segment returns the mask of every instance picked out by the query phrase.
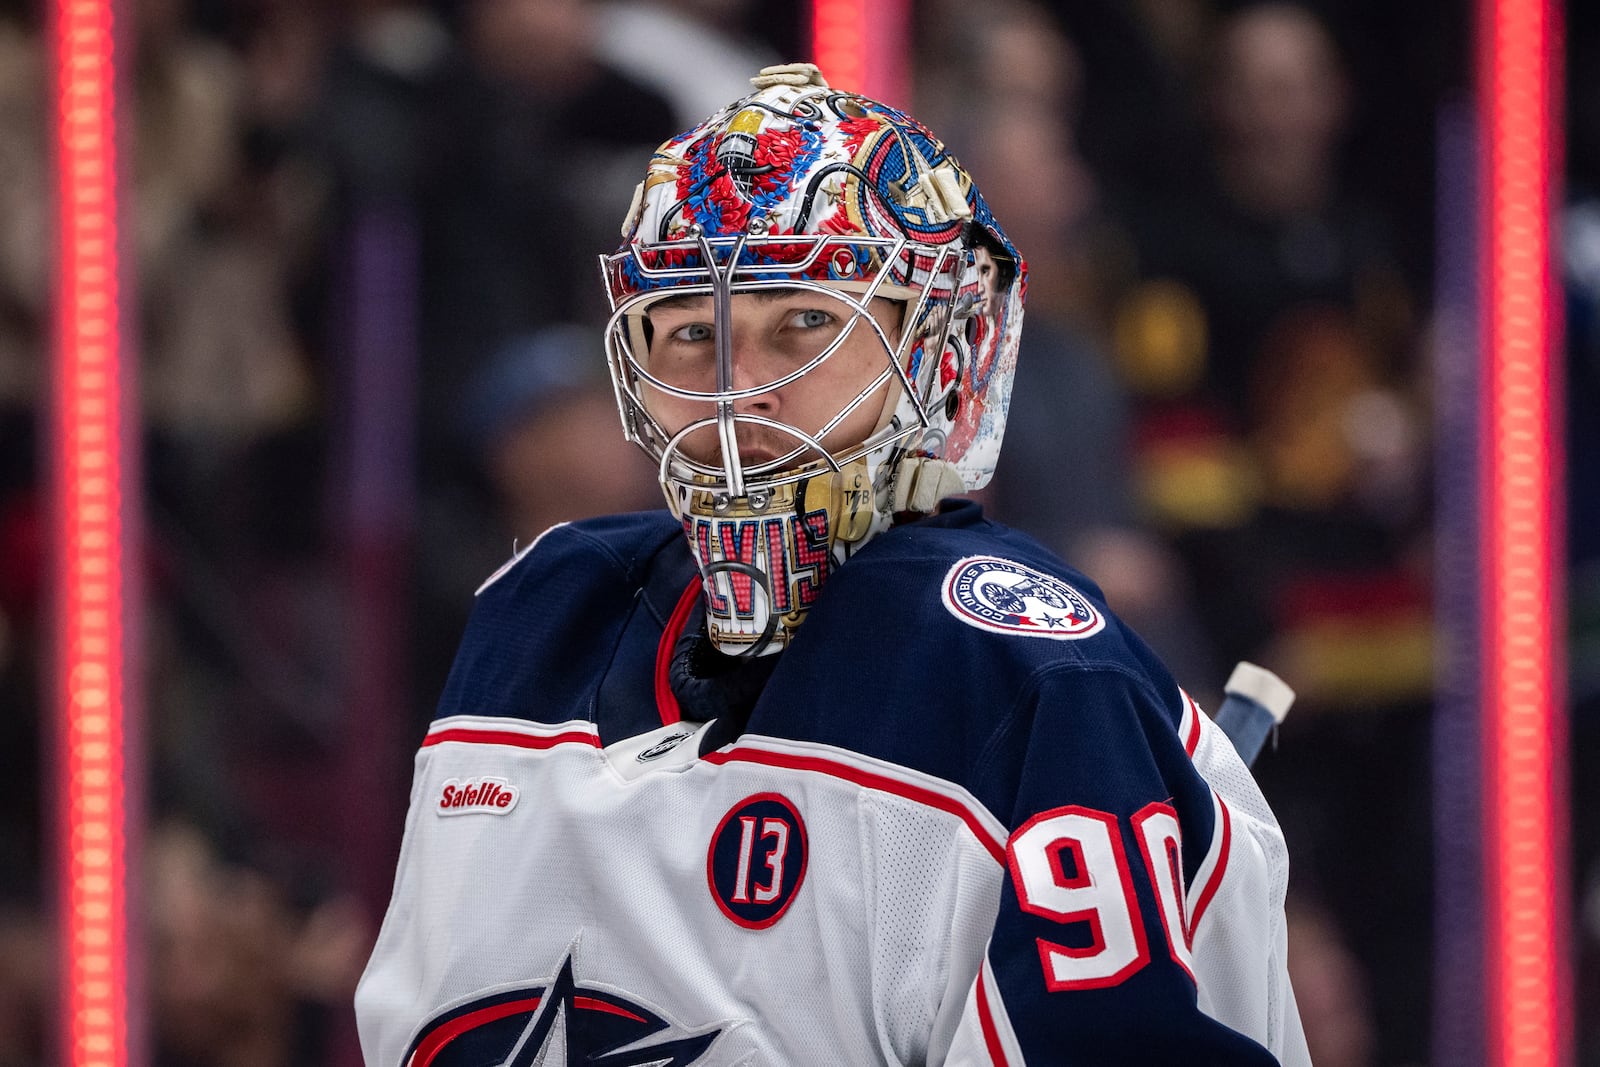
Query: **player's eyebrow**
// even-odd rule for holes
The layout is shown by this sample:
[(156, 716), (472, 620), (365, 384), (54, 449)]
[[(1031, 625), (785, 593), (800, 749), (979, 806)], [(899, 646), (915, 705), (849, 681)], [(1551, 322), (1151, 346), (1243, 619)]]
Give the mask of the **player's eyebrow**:
[(650, 303), (645, 310), (647, 315), (659, 310), (671, 310), (687, 306), (697, 301), (709, 299), (709, 294), (684, 294), (662, 298)]
[[(656, 310), (669, 310), (684, 307), (698, 301), (710, 299), (711, 293), (696, 293), (694, 294), (683, 294), (666, 297), (651, 303), (646, 310), (646, 314)], [(739, 293), (738, 296), (752, 296), (765, 303), (786, 298), (805, 291), (798, 288), (759, 289), (751, 293)]]

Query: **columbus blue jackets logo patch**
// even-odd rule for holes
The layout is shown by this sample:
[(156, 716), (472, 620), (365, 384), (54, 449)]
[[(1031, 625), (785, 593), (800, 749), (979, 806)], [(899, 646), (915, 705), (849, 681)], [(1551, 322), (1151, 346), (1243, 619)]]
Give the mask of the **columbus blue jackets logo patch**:
[(1066, 640), (1086, 638), (1100, 632), (1106, 623), (1103, 614), (1077, 590), (1056, 577), (1009, 560), (985, 555), (963, 558), (949, 570), (942, 588), (942, 603), (958, 619), (977, 628), (1003, 633)]
[(732, 921), (751, 930), (769, 927), (779, 920), (796, 897), (804, 877), (808, 850), (805, 827), (794, 805), (778, 793), (755, 794), (738, 803), (724, 817), (713, 836), (707, 858), (707, 875), (710, 891), (720, 910)]
[(447, 1010), (427, 1023), (412, 1043), (400, 1067), (688, 1067), (699, 1062), (722, 1031), (721, 1027), (692, 1033), (675, 1026), (656, 1011), (608, 989), (580, 987), (574, 980), (572, 959), (569, 954), (549, 984), (499, 991)]

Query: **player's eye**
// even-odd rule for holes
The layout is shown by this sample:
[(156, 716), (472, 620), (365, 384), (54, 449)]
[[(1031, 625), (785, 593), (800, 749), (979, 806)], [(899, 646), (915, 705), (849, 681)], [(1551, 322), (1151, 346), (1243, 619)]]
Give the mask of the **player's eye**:
[(670, 336), (673, 340), (688, 343), (703, 343), (711, 340), (713, 335), (712, 327), (704, 323), (690, 323), (672, 330)]
[(813, 308), (796, 311), (789, 318), (788, 325), (795, 328), (806, 329), (816, 329), (829, 325), (835, 321), (835, 317), (828, 312)]

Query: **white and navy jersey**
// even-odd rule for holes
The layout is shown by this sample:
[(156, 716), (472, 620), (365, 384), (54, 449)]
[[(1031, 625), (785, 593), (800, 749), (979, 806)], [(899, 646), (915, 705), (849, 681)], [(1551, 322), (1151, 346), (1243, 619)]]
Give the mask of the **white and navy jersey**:
[(1285, 964), (1286, 849), (1275, 821), (1235, 751), (1142, 644), (1109, 613), (1097, 589), (1027, 537), (984, 520), (974, 504), (954, 504), (937, 516), (886, 531), (830, 576), (737, 736), (725, 742), (681, 717), (666, 674), (672, 648), (703, 593), (679, 528), (665, 512), (556, 527), (482, 589), (437, 716), (419, 752), (393, 900), (356, 998), (361, 1040), (369, 1067), (860, 1065), (1308, 1064)]

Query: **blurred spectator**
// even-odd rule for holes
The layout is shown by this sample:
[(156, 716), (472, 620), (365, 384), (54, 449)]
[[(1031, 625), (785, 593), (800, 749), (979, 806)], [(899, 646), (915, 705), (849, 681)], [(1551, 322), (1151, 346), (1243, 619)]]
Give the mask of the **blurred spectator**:
[[(1119, 370), (1137, 391), (1136, 467), (1146, 502), (1183, 559), (1222, 669), (1241, 658), (1274, 668), (1301, 695), (1279, 751), (1265, 753), (1255, 768), (1294, 849), (1298, 884), (1315, 886), (1371, 983), (1371, 1057), (1382, 1063), (1421, 1060), (1427, 1041), (1430, 857), (1416, 845), (1428, 835), (1428, 783), (1415, 769), (1428, 761), (1427, 711), (1432, 689), (1429, 443), (1416, 366), (1419, 347), (1408, 284), (1397, 268), (1385, 221), (1349, 179), (1346, 152), (1354, 91), (1328, 29), (1306, 6), (1278, 2), (1246, 4), (1220, 20), (1209, 59), (1212, 166), (1197, 173), (1191, 192), (1128, 217), (1137, 239), (1139, 278), (1119, 303), (1115, 329)], [(1393, 871), (1382, 909), (1371, 907), (1371, 883), (1348, 859), (1361, 850), (1373, 869)]]
[(1008, 418), (1006, 449), (986, 498), (995, 517), (1031, 533), (1097, 581), (1120, 614), (1153, 643), (1174, 671), (1201, 696), (1220, 684), (1186, 604), (1185, 581), (1172, 553), (1145, 531), (1129, 472), (1130, 410), (1101, 339), (1110, 284), (1107, 261), (1121, 237), (1101, 208), (1096, 180), (1076, 149), (1072, 119), (1078, 112), (1081, 66), (1077, 51), (1040, 5), (1015, 1), (994, 5), (976, 29), (960, 20), (944, 28), (960, 40), (929, 39), (929, 51), (949, 58), (920, 113), (952, 110), (945, 122), (959, 155), (986, 163), (976, 175), (988, 201), (1029, 263), (1028, 311)]
[(557, 522), (663, 507), (663, 499), (649, 459), (622, 436), (599, 330), (561, 324), (508, 340), (468, 384), (452, 415), (464, 476), (438, 489), (424, 504), (418, 652), (420, 691), (429, 707), (442, 689), (451, 654), (465, 625), (473, 591), (511, 556)]
[(514, 533), (516, 542), (525, 543), (558, 522), (661, 506), (660, 492), (647, 460), (613, 428), (618, 415), (615, 397), (604, 375), (600, 347), (592, 330), (555, 326), (529, 338), (512, 341), (472, 387), (465, 422), (496, 503), (497, 526)]
[(1361, 965), (1349, 950), (1331, 914), (1302, 898), (1292, 898), (1287, 906), (1288, 964), (1312, 1063), (1320, 1067), (1371, 1067), (1375, 1062), (1375, 1027)]
[(1223, 186), (1232, 200), (1262, 217), (1279, 218), (1313, 215), (1333, 199), (1339, 175), (1337, 153), (1347, 122), (1350, 88), (1328, 32), (1309, 10), (1284, 3), (1263, 3), (1236, 14), (1222, 27), (1216, 59), (1214, 113), (1217, 129), (1217, 159)]
[[(1427, 699), (1432, 687), (1430, 558), (1424, 543), (1429, 495), (1421, 419), (1404, 385), (1384, 378), (1377, 358), (1345, 314), (1331, 309), (1308, 309), (1281, 321), (1264, 345), (1250, 393), (1250, 443), (1259, 477), (1260, 512), (1238, 535), (1197, 536), (1192, 543), (1221, 569), (1203, 588), (1236, 611), (1228, 637), (1291, 677), (1306, 709)], [(1253, 578), (1246, 588), (1222, 589), (1246, 574)]]
[[(1139, 238), (1140, 274), (1162, 285), (1169, 278), (1197, 294), (1207, 336), (1204, 392), (1232, 419), (1262, 341), (1280, 314), (1307, 302), (1330, 302), (1352, 309), (1361, 327), (1389, 351), (1405, 343), (1410, 326), (1410, 296), (1397, 270), (1382, 216), (1346, 186), (1343, 153), (1351, 90), (1331, 37), (1311, 11), (1291, 3), (1253, 3), (1226, 19), (1217, 31), (1211, 81), (1214, 171), (1195, 174), (1188, 193), (1129, 216)], [(1165, 309), (1159, 290), (1131, 292), (1122, 314), (1132, 321)], [(1138, 377), (1142, 352), (1122, 351)]]
[(157, 810), (199, 810), (255, 834), (281, 833), (271, 789), (241, 790), (239, 772), (269, 768), (293, 750), (306, 763), (308, 739), (328, 730), (338, 684), (329, 634), (340, 632), (327, 592), (329, 573), (317, 506), (328, 414), (314, 348), (323, 340), (306, 329), (295, 297), (315, 270), (313, 226), (323, 220), (324, 195), (303, 150), (289, 134), (319, 91), (321, 45), (308, 44), (315, 31), (275, 7), (264, 7), (236, 50), (199, 33), (177, 0), (150, 0), (140, 9), (142, 85), (138, 173), (167, 220), (160, 254), (136, 266), (143, 304), (139, 342), (144, 390), (151, 600), (146, 605), (150, 727)]
[(1118, 218), (1131, 219), (1148, 210), (1151, 203), (1194, 187), (1197, 161), (1204, 154), (1200, 131), (1200, 100), (1194, 68), (1203, 67), (1211, 45), (1208, 31), (1219, 4), (1214, 0), (1081, 0), (1046, 5), (1080, 52), (1082, 75), (1081, 112), (1076, 127), (1082, 154), (1100, 178), (1102, 191)]
[(1600, 411), (1600, 176), (1597, 172), (1595, 190), (1583, 190), (1566, 212), (1564, 225), (1567, 290), (1567, 433), (1569, 554), (1572, 562), (1572, 638), (1573, 698), (1582, 705), (1600, 707), (1600, 424), (1595, 417)]
[(56, 957), (51, 933), (39, 909), (20, 905), (0, 898), (0, 1067), (35, 1067), (46, 1062), (48, 1005), (55, 982)]
[[(310, 465), (300, 462), (293, 482), (262, 478), (321, 416), (311, 355), (291, 297), (306, 268), (316, 197), (252, 129), (292, 124), (291, 110), (315, 96), (314, 66), (283, 70), (256, 36), (240, 52), (196, 31), (186, 3), (142, 0), (127, 11), (136, 24), (130, 70), (127, 234), (130, 256), (129, 352), (137, 354), (144, 406), (146, 494), (148, 599), (141, 612), (153, 805), (157, 811), (194, 805), (216, 821), (263, 832), (247, 774), (262, 765), (250, 745), (296, 715), (313, 717), (326, 706), (326, 689), (278, 639), (306, 623), (306, 612), (274, 614), (267, 602), (294, 599), (263, 560), (286, 552), (281, 533), (313, 510), (303, 495), (274, 491), (315, 485)], [(23, 946), (49, 853), (40, 842), (42, 664), (49, 661), (41, 619), (44, 533), (32, 442), (46, 359), (49, 208), (42, 53), (37, 35), (0, 22), (0, 359), (0, 716), (5, 726), (5, 825), (0, 827), (0, 879), (5, 883), (5, 973), (0, 975), (0, 1063), (12, 1052), (16, 998), (54, 992)], [(238, 1015), (270, 1004), (275, 980), (258, 954), (223, 964), (238, 970), (226, 1006), (215, 1001), (159, 1017), (153, 1037), (184, 1063), (298, 1063), (325, 1059), (321, 1041), (279, 1048)], [(308, 957), (296, 960), (296, 995), (303, 1003), (346, 1003), (368, 936), (332, 911), (314, 910), (260, 934), (281, 949), (305, 920), (313, 946), (346, 956), (343, 977), (324, 982)], [(153, 984), (188, 981), (158, 953)], [(197, 1028), (232, 1048), (188, 1048)], [(32, 967), (33, 979), (19, 990), (11, 963)], [(199, 934), (196, 952), (216, 951), (212, 928)], [(33, 1002), (36, 1030), (52, 1010)], [(209, 921), (204, 912), (183, 911), (183, 921)]]
[(272, 171), (256, 168), (246, 154), (246, 67), (237, 53), (193, 31), (178, 0), (140, 0), (135, 75), (138, 134), (135, 144), (134, 230), (139, 257), (134, 267), (141, 299), (139, 350), (149, 445), (149, 464), (158, 530), (173, 522), (183, 535), (168, 547), (177, 566), (195, 563), (195, 549), (217, 561), (234, 561), (247, 549), (261, 547), (254, 533), (263, 502), (241, 490), (239, 476), (268, 440), (303, 428), (318, 415), (310, 357), (295, 326), (290, 300), (295, 247)]
[[(426, 5), (405, 0), (377, 0), (359, 5), (331, 43), (311, 114), (317, 146), (324, 152), (338, 199), (331, 238), (341, 240), (352, 213), (377, 206), (412, 208), (422, 191), (432, 151), (427, 111), (445, 76), (455, 46), (445, 27)], [(285, 15), (277, 19), (275, 57), (292, 72), (305, 65), (306, 59), (298, 55), (297, 24), (305, 16)]]
[(1140, 277), (1119, 303), (1115, 327), (1119, 370), (1137, 393), (1137, 469), (1147, 507), (1185, 552), (1224, 665), (1242, 657), (1275, 660), (1308, 705), (1339, 699), (1421, 699), (1431, 686), (1426, 568), (1416, 545), (1427, 524), (1426, 446), (1412, 365), (1417, 345), (1406, 286), (1396, 271), (1377, 218), (1346, 185), (1341, 158), (1351, 91), (1330, 36), (1309, 9), (1285, 3), (1252, 3), (1232, 14), (1218, 28), (1212, 68), (1216, 184), (1198, 183), (1195, 193), (1136, 217)]
[(240, 76), (237, 55), (190, 29), (182, 0), (139, 0), (134, 5), (134, 100), (136, 128), (134, 164), (135, 209), (129, 215), (135, 245), (145, 276), (160, 277), (177, 247), (189, 238), (203, 211), (215, 201), (236, 174)]
[[(668, 102), (594, 57), (596, 9), (581, 0), (469, 0), (463, 11), (463, 50), (450, 67), (433, 103), (425, 190), (425, 365), (423, 381), (431, 412), (449, 411), (460, 400), (464, 381), (507, 339), (549, 323), (599, 317), (605, 304), (596, 280), (595, 255), (616, 245), (619, 219), (598, 205), (627, 202), (641, 161), (677, 127)], [(448, 440), (448, 427), (429, 427), (434, 444)]]
[(473, 381), (458, 415), (461, 434), (490, 488), (497, 527), (511, 535), (513, 542), (524, 544), (555, 523), (662, 506), (659, 488), (648, 460), (616, 430), (617, 405), (605, 368), (605, 359), (598, 331), (579, 326), (555, 326), (508, 342)]
[[(251, 516), (238, 508), (249, 451), (266, 437), (306, 416), (311, 388), (304, 355), (287, 324), (287, 304), (276, 231), (242, 165), (239, 63), (235, 53), (192, 31), (182, 3), (144, 0), (129, 9), (138, 26), (132, 65), (129, 243), (139, 305), (131, 310), (131, 351), (139, 355), (146, 414), (151, 555), (171, 565), (161, 592), (202, 587), (188, 578), (237, 560), (239, 546), (250, 541)], [(50, 266), (43, 67), (38, 33), (0, 21), (0, 198), (0, 497), (0, 538), (10, 550), (0, 605), (4, 717), (23, 743), (7, 751), (37, 754), (38, 664), (45, 660), (38, 617), (44, 554), (24, 550), (44, 536), (32, 442), (46, 356), (46, 299)], [(38, 826), (30, 823), (4, 827), (5, 852), (34, 856)], [(166, 715), (179, 704), (169, 691), (156, 689), (148, 701), (161, 739)], [(39, 778), (31, 764), (14, 778), (18, 789), (36, 795)], [(31, 804), (6, 806), (9, 816), (37, 813)], [(187, 643), (175, 659), (192, 665), (195, 646)], [(232, 589), (212, 584), (209, 596), (226, 600)], [(206, 634), (185, 636), (203, 646)]]
[(43, 344), (50, 264), (44, 250), (49, 247), (51, 198), (47, 182), (45, 75), (39, 37), (18, 23), (0, 17), (0, 411), (11, 415), (29, 411), (42, 390)]
[(156, 828), (147, 843), (146, 870), (151, 1006), (157, 1047), (155, 1061), (158, 1067), (285, 1067), (320, 1060), (318, 1012), (346, 1012), (373, 937), (358, 908), (349, 900), (331, 900), (302, 911), (291, 906), (282, 888), (256, 871), (222, 862), (205, 838), (188, 825), (168, 824)]
[(147, 416), (155, 429), (229, 448), (286, 425), (305, 413), (310, 387), (305, 358), (289, 325), (282, 251), (260, 188), (247, 179), (241, 153), (243, 68), (237, 54), (191, 31), (178, 0), (139, 0), (135, 73), (137, 121), (133, 226), (146, 321), (141, 343)]

